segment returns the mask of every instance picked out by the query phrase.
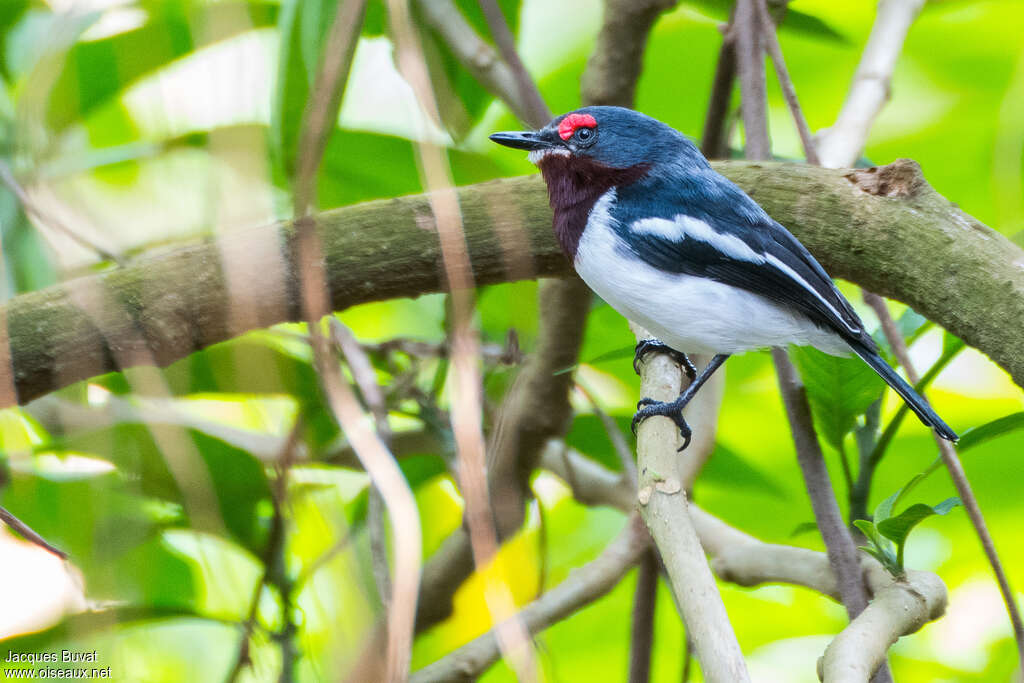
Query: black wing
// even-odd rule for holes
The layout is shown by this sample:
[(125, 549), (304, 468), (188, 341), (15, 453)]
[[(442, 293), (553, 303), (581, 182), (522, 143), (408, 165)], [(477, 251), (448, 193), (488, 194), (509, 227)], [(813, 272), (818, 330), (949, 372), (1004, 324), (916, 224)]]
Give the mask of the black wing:
[[(704, 173), (689, 174), (684, 178), (653, 179), (620, 189), (612, 214), (614, 226), (638, 258), (661, 270), (710, 278), (757, 294), (803, 314), (822, 328), (834, 331), (847, 341), (873, 351), (876, 347), (855, 312), (814, 257), (789, 231), (772, 219), (738, 187), (710, 169)], [(658, 230), (645, 229), (643, 221), (654, 218), (672, 222), (671, 226), (661, 222)]]

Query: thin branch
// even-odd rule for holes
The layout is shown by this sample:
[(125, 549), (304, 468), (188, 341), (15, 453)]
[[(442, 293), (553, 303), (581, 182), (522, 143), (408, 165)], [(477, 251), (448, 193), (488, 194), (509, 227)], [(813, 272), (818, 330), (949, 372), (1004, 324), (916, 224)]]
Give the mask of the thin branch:
[[(1020, 665), (1024, 670), (1024, 623), (1012, 589), (977, 500), (953, 444), (942, 438), (933, 429), (933, 436), (945, 466), (964, 505), (997, 581), (1013, 630)], [(878, 315), (884, 334), (898, 361), (903, 367), (912, 384), (917, 384), (921, 379), (912, 362), (905, 341), (882, 298), (865, 290), (864, 299)]]
[(522, 103), (529, 117), (525, 119), (526, 123), (536, 128), (542, 127), (552, 118), (552, 114), (543, 99), (535, 83), (527, 71), (517, 51), (514, 38), (504, 15), (496, 0), (479, 0), (479, 4), (483, 12), (492, 36), (497, 44), (505, 64), (510, 68), (518, 86), (518, 102)]
[(779, 383), (796, 448), (798, 461), (802, 470), (816, 520), (838, 580), (839, 593), (851, 619), (857, 616), (867, 604), (867, 595), (860, 572), (857, 551), (840, 512), (829, 478), (820, 446), (814, 428), (804, 386), (786, 352), (780, 349), (773, 349), (772, 355), (776, 365)]
[[(371, 362), (351, 331), (335, 317), (330, 317), (329, 322), (332, 340), (345, 359), (374, 421), (376, 433), (388, 449), (392, 449), (392, 436), (386, 403)], [(384, 502), (379, 490), (371, 482), (368, 494), (368, 508), (367, 515), (373, 572), (381, 603), (387, 610), (391, 597), (391, 575), (386, 545), (387, 531)]]
[[(637, 431), (637, 456), (641, 487), (638, 494), (641, 514), (661, 555), (679, 611), (693, 640), (703, 673), (708, 681), (737, 683), (750, 680), (740, 648), (689, 513), (686, 492), (678, 471), (680, 434), (672, 420), (652, 418), (641, 423)], [(683, 379), (682, 371), (669, 357), (650, 353), (641, 365), (641, 395), (657, 400), (671, 400), (678, 396)]]
[(801, 110), (794, 86), (788, 71), (779, 43), (775, 25), (770, 17), (765, 0), (754, 0), (755, 9), (758, 15), (758, 23), (766, 49), (771, 58), (787, 104), (789, 108), (803, 146), (807, 163), (815, 165), (820, 165), (811, 132)]
[(582, 384), (577, 382), (576, 386), (582, 392), (589, 402), (594, 413), (599, 419), (621, 463), (623, 474), (635, 490), (638, 480), (638, 476), (636, 463), (632, 449), (626, 441), (625, 437), (615, 420), (602, 409), (598, 403), (595, 396)]
[(40, 547), (63, 560), (68, 558), (68, 554), (57, 548), (48, 542), (40, 535), (5, 508), (0, 507), (0, 520), (24, 539)]
[[(567, 579), (521, 610), (517, 616), (532, 635), (569, 616), (608, 593), (637, 562), (650, 545), (650, 539), (638, 517), (634, 514), (627, 522), (626, 527), (602, 552), (597, 558), (572, 572)], [(413, 683), (474, 681), (496, 661), (501, 654), (493, 631), (471, 641), (438, 661), (416, 672), (411, 679)]]
[(81, 234), (56, 217), (42, 210), (18, 181), (10, 167), (6, 161), (0, 160), (0, 180), (15, 196), (26, 212), (34, 216), (43, 224), (63, 234), (76, 243), (88, 250), (93, 252), (103, 260), (110, 261), (119, 265), (124, 265), (122, 259), (117, 255)]
[[(288, 472), (294, 460), (301, 433), (302, 419), (297, 419), (278, 453), (275, 464), (276, 473), (272, 493), (273, 514), (262, 558), (263, 572), (253, 591), (248, 616), (243, 624), (239, 647), (233, 668), (226, 677), (226, 681), (237, 681), (245, 669), (251, 666), (250, 642), (258, 621), (260, 598), (268, 584), (279, 585), (284, 579), (284, 567), (283, 558), (286, 539), (286, 528), (284, 512), (287, 495), (287, 482)], [(286, 661), (282, 665), (282, 679), (291, 677), (291, 666)], [(282, 596), (286, 601), (290, 600), (290, 590), (282, 590)], [(291, 620), (291, 610), (287, 609), (284, 613), (286, 620)]]
[(464, 68), (491, 93), (500, 98), (518, 118), (535, 126), (543, 125), (547, 119), (537, 123), (537, 114), (529, 102), (521, 98), (521, 86), (512, 68), (502, 60), (494, 48), (478, 35), (452, 0), (415, 0), (426, 24), (436, 31), (455, 57)]
[(768, 128), (764, 58), (759, 17), (755, 4), (757, 0), (737, 0), (733, 28), (735, 35), (734, 46), (741, 87), (741, 108), (744, 127), (746, 158), (757, 160), (771, 159), (771, 146)]
[(651, 658), (654, 640), (654, 622), (660, 564), (657, 553), (653, 549), (647, 551), (642, 557), (637, 569), (637, 577), (631, 619), (629, 672), (628, 683), (647, 683), (650, 679)]
[(735, 5), (729, 23), (720, 27), (722, 31), (723, 36), (712, 84), (700, 147), (704, 156), (710, 159), (724, 158), (728, 152), (728, 137), (726, 131), (726, 125), (736, 77), (736, 54), (733, 35), (733, 19), (735, 15)]
[(924, 5), (926, 0), (880, 0), (875, 21), (843, 106), (835, 123), (831, 128), (819, 132), (817, 148), (823, 166), (830, 168), (850, 167), (861, 153), (875, 119), (889, 98), (892, 74), (910, 28)]
[(329, 137), (335, 128), (357, 43), (366, 9), (366, 0), (338, 0), (335, 18), (325, 39), (322, 60), (303, 115), (303, 123), (298, 144), (296, 175), (294, 185), (294, 209), (297, 216), (305, 215), (314, 201), (315, 177), (320, 166)]

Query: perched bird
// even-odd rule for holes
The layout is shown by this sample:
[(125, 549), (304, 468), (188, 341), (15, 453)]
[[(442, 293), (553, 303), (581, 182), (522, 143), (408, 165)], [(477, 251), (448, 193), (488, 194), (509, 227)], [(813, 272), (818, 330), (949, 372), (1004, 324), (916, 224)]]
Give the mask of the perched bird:
[[(736, 185), (712, 169), (707, 160), (687, 137), (665, 124), (641, 113), (620, 107), (591, 106), (558, 117), (539, 131), (494, 133), (489, 139), (499, 144), (529, 151), (529, 159), (540, 168), (548, 189), (557, 240), (585, 283), (621, 314), (645, 327), (660, 340), (638, 343), (636, 360), (657, 346), (668, 346), (690, 375), (691, 383), (675, 401), (663, 402), (641, 399), (632, 426), (653, 415), (667, 416), (677, 424), (687, 446), (691, 432), (680, 411), (731, 353), (792, 344), (811, 345), (834, 355), (853, 351), (880, 375), (922, 420), (949, 441), (959, 438), (932, 409), (878, 354), (877, 347), (854, 310), (808, 250)], [(685, 353), (716, 354), (699, 376)]]

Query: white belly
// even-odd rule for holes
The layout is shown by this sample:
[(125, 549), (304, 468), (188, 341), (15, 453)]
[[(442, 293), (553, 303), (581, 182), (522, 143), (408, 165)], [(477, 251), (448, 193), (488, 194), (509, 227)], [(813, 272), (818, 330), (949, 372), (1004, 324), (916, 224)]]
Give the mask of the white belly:
[(686, 353), (712, 354), (721, 353), (735, 354), (754, 349), (793, 344), (814, 346), (830, 353), (847, 353), (851, 350), (838, 335), (823, 330), (802, 316), (792, 314), (764, 297), (708, 279), (659, 271), (625, 251), (621, 240), (604, 221), (591, 220), (580, 241), (574, 262), (576, 271), (592, 289), (621, 314), (646, 328), (659, 339), (673, 348)]

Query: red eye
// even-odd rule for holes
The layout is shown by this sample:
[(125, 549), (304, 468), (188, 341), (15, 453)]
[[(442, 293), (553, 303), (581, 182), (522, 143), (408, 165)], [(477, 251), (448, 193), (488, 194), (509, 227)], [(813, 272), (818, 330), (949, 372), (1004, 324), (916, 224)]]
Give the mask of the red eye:
[(597, 124), (593, 116), (587, 114), (571, 113), (561, 120), (558, 128), (559, 136), (564, 140), (570, 138), (577, 129), (582, 127), (589, 128), (596, 128)]

